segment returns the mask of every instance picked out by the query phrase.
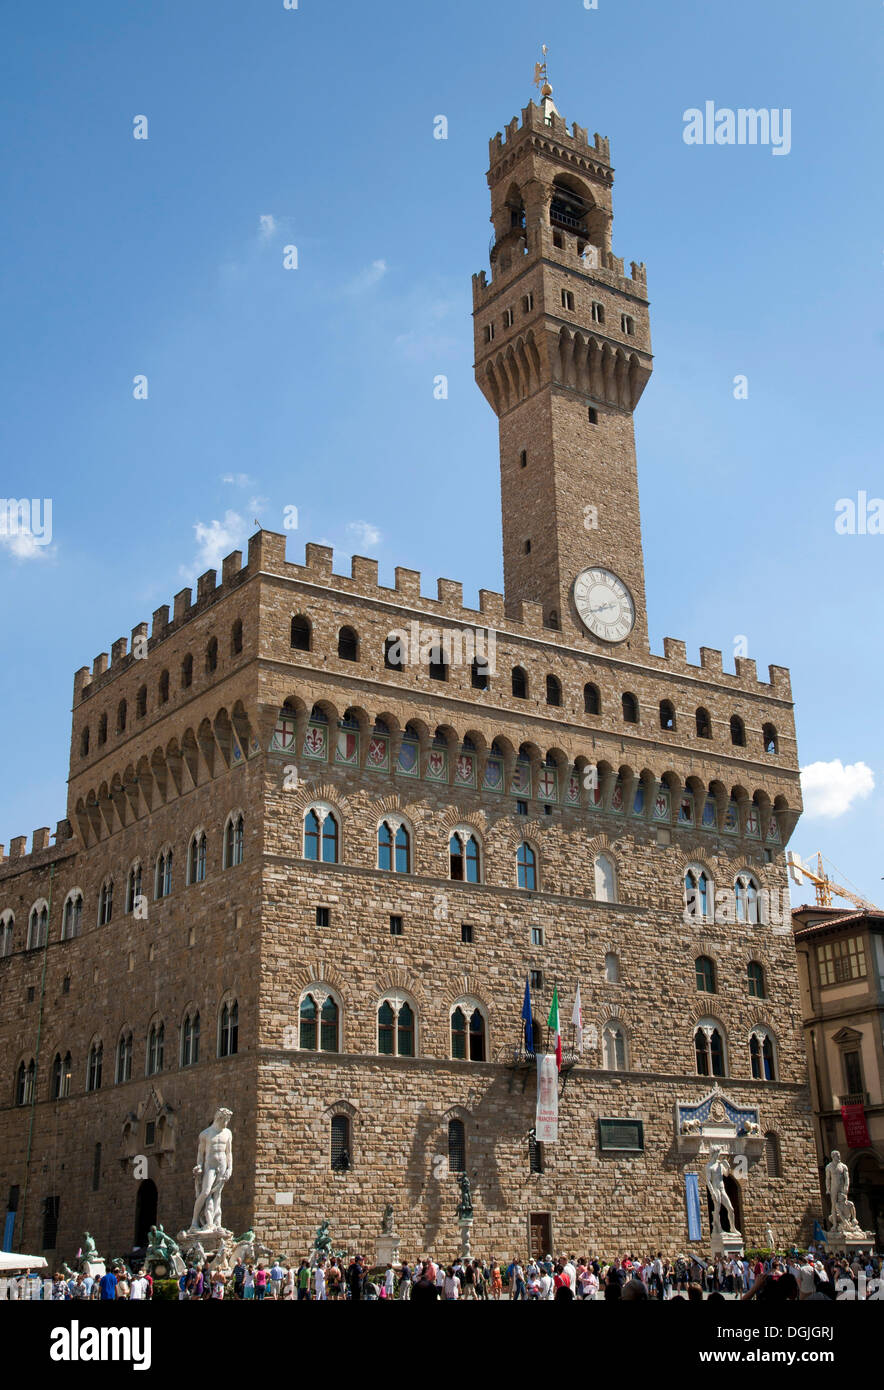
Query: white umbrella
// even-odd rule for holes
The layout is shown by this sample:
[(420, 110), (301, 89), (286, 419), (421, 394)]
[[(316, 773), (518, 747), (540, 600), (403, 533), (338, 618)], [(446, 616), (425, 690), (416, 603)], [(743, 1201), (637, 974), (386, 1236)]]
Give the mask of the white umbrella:
[(34, 1270), (47, 1267), (47, 1262), (43, 1257), (9, 1252), (0, 1252), (0, 1274), (5, 1272)]

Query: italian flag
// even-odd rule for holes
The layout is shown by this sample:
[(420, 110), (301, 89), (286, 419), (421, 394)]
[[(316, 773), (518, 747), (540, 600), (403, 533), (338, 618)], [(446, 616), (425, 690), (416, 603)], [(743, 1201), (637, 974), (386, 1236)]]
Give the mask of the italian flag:
[(554, 1035), (557, 1069), (561, 1071), (562, 1059), (562, 1051), (559, 1004), (557, 985), (554, 989), (551, 1006), (547, 1022)]

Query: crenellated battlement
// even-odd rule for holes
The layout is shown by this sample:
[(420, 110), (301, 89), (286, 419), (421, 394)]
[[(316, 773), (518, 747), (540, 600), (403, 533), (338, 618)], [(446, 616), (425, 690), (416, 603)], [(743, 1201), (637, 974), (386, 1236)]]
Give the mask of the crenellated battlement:
[(546, 117), (542, 107), (532, 101), (522, 110), (521, 119), (517, 115), (506, 125), (503, 133), (497, 132), (489, 141), (489, 162), (492, 169), (498, 161), (513, 150), (520, 140), (537, 133), (550, 142), (561, 142), (569, 151), (588, 156), (591, 150), (593, 159), (609, 174), (613, 172), (610, 165), (610, 141), (595, 132), (592, 145), (589, 141), (587, 129), (574, 122), (569, 129), (567, 120), (554, 110)]
[(11, 873), (22, 872), (41, 867), (52, 859), (61, 847), (74, 839), (74, 833), (70, 821), (66, 819), (57, 822), (54, 835), (47, 826), (32, 831), (30, 852), (27, 848), (28, 837), (24, 835), (10, 838), (8, 856), (5, 851), (5, 845), (0, 844), (0, 879)]

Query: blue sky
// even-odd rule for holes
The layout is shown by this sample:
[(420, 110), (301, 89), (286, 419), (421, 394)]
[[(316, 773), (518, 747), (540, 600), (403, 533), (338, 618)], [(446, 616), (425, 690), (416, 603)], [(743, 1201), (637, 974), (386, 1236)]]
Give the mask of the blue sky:
[[(667, 635), (724, 650), (727, 670), (740, 634), (763, 673), (770, 661), (792, 668), (802, 765), (820, 764), (793, 846), (805, 854), (819, 846), (863, 894), (884, 900), (880, 612), (883, 536), (835, 533), (837, 499), (884, 495), (880, 448), (882, 220), (880, 168), (882, 5), (749, 0), (739, 6), (584, 0), (451, 0), (443, 5), (345, 0), (186, 0), (7, 5), (0, 19), (0, 111), (3, 123), (0, 390), (4, 496), (53, 499), (52, 545), (0, 544), (3, 593), (0, 699), (6, 733), (0, 841), (64, 815), (72, 674), (249, 535), (254, 520), (281, 531), (286, 505), (299, 508), (289, 559), (311, 538), (379, 558), (383, 583), (399, 564), (422, 570), (430, 593), (439, 574), (464, 581), (465, 597), (502, 585), (496, 420), (473, 382), (470, 275), (488, 264), (487, 141), (532, 97), (532, 67), (545, 41), (559, 111), (612, 141), (616, 254), (647, 263), (656, 369), (636, 416), (652, 649)], [(791, 149), (685, 145), (683, 113), (704, 103), (791, 110)], [(449, 399), (433, 399), (436, 374), (449, 376)], [(133, 399), (135, 375), (148, 376), (148, 400)], [(298, 246), (298, 270), (283, 268), (284, 246)], [(448, 140), (432, 138), (436, 115), (448, 116)], [(749, 399), (733, 399), (736, 375), (748, 377)], [(149, 139), (133, 139), (133, 119), (144, 115)]]

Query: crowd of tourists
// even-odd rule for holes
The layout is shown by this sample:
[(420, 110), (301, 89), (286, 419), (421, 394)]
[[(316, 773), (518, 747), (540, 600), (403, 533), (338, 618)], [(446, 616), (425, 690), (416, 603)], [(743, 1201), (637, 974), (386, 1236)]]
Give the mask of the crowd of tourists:
[[(398, 1299), (407, 1301), (510, 1300), (516, 1301), (629, 1300), (816, 1300), (870, 1297), (879, 1290), (882, 1258), (866, 1251), (851, 1255), (818, 1253), (813, 1247), (805, 1254), (702, 1259), (695, 1255), (666, 1258), (662, 1253), (606, 1259), (566, 1256), (507, 1261), (458, 1258), (447, 1264), (428, 1258), (372, 1270), (363, 1256), (306, 1258), (296, 1264), (279, 1260), (236, 1263), (227, 1273), (190, 1263), (177, 1280), (178, 1300), (231, 1299), (239, 1301), (365, 1301)], [(144, 1268), (131, 1272), (122, 1263), (101, 1276), (55, 1273), (51, 1288), (51, 1299), (148, 1300), (154, 1296), (154, 1280)]]

